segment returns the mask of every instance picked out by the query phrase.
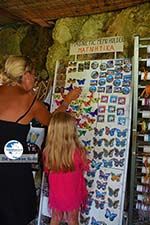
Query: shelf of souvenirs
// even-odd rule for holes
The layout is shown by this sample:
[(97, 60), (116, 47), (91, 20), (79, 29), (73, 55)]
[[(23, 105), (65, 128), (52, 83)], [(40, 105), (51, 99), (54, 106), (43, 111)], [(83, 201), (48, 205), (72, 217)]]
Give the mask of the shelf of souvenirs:
[[(142, 174), (140, 175), (136, 174), (135, 185), (136, 194), (140, 192), (144, 192), (142, 191), (146, 192), (144, 193), (148, 192), (150, 196), (150, 175), (148, 174)], [(141, 188), (141, 189), (139, 188), (140, 186)]]
[[(140, 105), (139, 107), (138, 105), (138, 113), (142, 113), (143, 115), (143, 111), (150, 111), (150, 105)], [(150, 99), (149, 100), (148, 99), (149, 103), (150, 104)], [(147, 114), (146, 113), (146, 115), (147, 115)], [(148, 115), (149, 115), (149, 114), (148, 113)]]
[(146, 72), (140, 72), (142, 71), (139, 72), (138, 83), (139, 83), (138, 87), (141, 88), (143, 87), (141, 86), (145, 86), (150, 83), (150, 69), (147, 69)]
[(150, 141), (150, 130), (149, 130), (145, 132), (141, 132), (139, 131), (137, 132), (138, 142), (136, 143), (141, 143), (143, 146), (143, 142), (146, 144), (144, 145), (149, 145)]
[(141, 145), (138, 143), (136, 151), (136, 155), (139, 156), (139, 162), (144, 155), (145, 157), (150, 155), (150, 149), (149, 145)]
[[(137, 146), (143, 146), (143, 147), (146, 147), (146, 146), (149, 147), (149, 151), (150, 151), (150, 147), (149, 146), (150, 146), (150, 141), (149, 141), (150, 135), (145, 135), (144, 137), (146, 137), (146, 140), (145, 139), (144, 140), (137, 140)], [(141, 137), (141, 136), (138, 136)], [(148, 137), (147, 137), (148, 136)], [(148, 138), (148, 139), (147, 138)], [(144, 150), (144, 149), (143, 149)]]
[(140, 138), (145, 138), (145, 140), (150, 140), (147, 138), (149, 137), (145, 135), (150, 135), (150, 130), (148, 130), (147, 126), (146, 129), (144, 131), (141, 129), (141, 125), (140, 124), (140, 128), (137, 132), (137, 136), (142, 137)]
[(136, 154), (136, 174), (142, 174), (140, 173), (150, 174), (150, 157), (147, 155), (142, 155)]
[[(144, 124), (148, 126), (148, 123), (150, 123), (150, 118), (139, 118), (138, 116), (138, 121), (137, 122), (139, 127), (139, 125), (142, 126), (144, 122), (145, 123), (147, 124)], [(150, 126), (150, 125), (149, 124), (149, 126)], [(150, 130), (150, 129), (149, 128), (149, 130)]]
[(145, 58), (139, 57), (139, 62), (146, 62), (150, 59), (149, 58)]
[(150, 174), (146, 167), (142, 166), (143, 167), (139, 168), (138, 169), (136, 172), (136, 176), (135, 185), (137, 190), (135, 191), (140, 192), (140, 188), (138, 187), (142, 187), (142, 190), (147, 190), (148, 186), (150, 190)]
[(150, 121), (150, 107), (148, 110), (148, 108), (145, 110), (140, 110), (140, 108), (137, 112), (137, 117), (140, 119), (149, 119)]
[(142, 183), (138, 182), (137, 184), (136, 182), (136, 193), (143, 193), (144, 192), (149, 194), (150, 196), (150, 191), (149, 193), (150, 189), (150, 184)]
[[(136, 203), (136, 208), (139, 209), (143, 210), (144, 211), (150, 211), (150, 195), (147, 193), (143, 195), (143, 193), (139, 194), (138, 193), (135, 199), (134, 198), (134, 203)], [(142, 205), (146, 207), (141, 207)], [(139, 205), (137, 204), (141, 204), (141, 206)], [(149, 218), (150, 220), (150, 216), (149, 214)]]
[[(138, 82), (142, 85), (147, 85), (149, 83), (150, 79), (150, 65), (143, 64), (142, 66), (141, 64), (141, 67), (138, 73)], [(150, 59), (149, 57), (147, 64), (150, 63)]]
[(146, 171), (145, 167), (141, 167), (137, 169), (139, 170), (136, 171), (136, 187), (138, 185), (142, 185), (146, 186), (148, 184), (149, 186), (150, 184), (148, 183), (147, 183), (147, 179), (150, 178), (150, 174), (146, 173)]
[[(150, 98), (150, 96), (145, 97), (143, 96), (142, 95), (143, 90), (139, 90), (139, 94), (138, 101), (141, 106), (149, 106)], [(145, 86), (140, 85), (139, 87), (142, 88), (140, 89), (147, 87)], [(149, 86), (150, 88), (150, 83)]]
[(143, 152), (139, 152), (139, 154), (137, 151), (136, 156), (139, 157), (150, 157), (150, 153)]
[[(144, 204), (145, 206), (149, 206), (150, 207), (150, 194), (148, 192), (144, 193), (144, 196), (142, 192), (136, 192), (136, 194), (134, 200), (134, 205), (136, 205), (136, 209), (140, 209), (139, 203), (140, 204)], [(149, 188), (150, 190), (150, 185)], [(150, 208), (148, 209), (150, 210)]]
[[(150, 85), (150, 80), (146, 81), (140, 81), (138, 85), (138, 89), (142, 89), (143, 87), (143, 89), (148, 85)], [(140, 97), (140, 99), (141, 99), (141, 98)]]

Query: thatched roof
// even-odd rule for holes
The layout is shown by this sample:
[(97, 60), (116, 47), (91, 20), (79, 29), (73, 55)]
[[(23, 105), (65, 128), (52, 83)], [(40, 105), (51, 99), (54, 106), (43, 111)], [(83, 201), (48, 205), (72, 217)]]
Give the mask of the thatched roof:
[(0, 0), (0, 26), (7, 24), (14, 23), (22, 23), (37, 24), (41, 26), (50, 26), (54, 24), (56, 19), (66, 17), (71, 17), (101, 13), (106, 12), (118, 10), (144, 3), (146, 2), (150, 2), (150, 0)]

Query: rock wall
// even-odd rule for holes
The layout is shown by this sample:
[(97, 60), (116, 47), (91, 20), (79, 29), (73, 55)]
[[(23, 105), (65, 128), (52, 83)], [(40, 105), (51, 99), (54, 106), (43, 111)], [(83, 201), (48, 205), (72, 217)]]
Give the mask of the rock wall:
[(10, 54), (22, 54), (30, 56), (36, 63), (37, 70), (39, 71), (39, 74), (46, 74), (42, 71), (48, 71), (49, 76), (53, 76), (56, 62), (58, 60), (72, 60), (73, 56), (69, 56), (69, 51), (70, 43), (75, 42), (79, 40), (83, 40), (96, 39), (103, 37), (120, 36), (124, 36), (125, 40), (125, 49), (124, 53), (123, 53), (125, 57), (131, 57), (133, 54), (133, 39), (134, 35), (139, 35), (142, 37), (150, 37), (150, 3), (137, 5), (137, 6), (118, 11), (87, 16), (68, 18), (64, 18), (57, 20), (54, 28), (52, 29), (43, 28), (35, 26), (25, 25), (19, 26), (21, 25), (3, 27), (0, 31), (0, 65), (2, 64), (5, 57)]

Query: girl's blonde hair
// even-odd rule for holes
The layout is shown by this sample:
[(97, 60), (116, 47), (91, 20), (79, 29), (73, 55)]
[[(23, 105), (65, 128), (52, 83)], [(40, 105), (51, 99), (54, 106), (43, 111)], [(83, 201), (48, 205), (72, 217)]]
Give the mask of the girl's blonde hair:
[(72, 171), (74, 168), (73, 157), (75, 149), (79, 150), (81, 154), (81, 157), (84, 157), (85, 153), (85, 151), (83, 147), (80, 143), (77, 134), (75, 120), (69, 113), (63, 112), (58, 112), (54, 113), (51, 119), (49, 124), (47, 137), (46, 148), (46, 154), (47, 158), (46, 167), (51, 171), (65, 171), (63, 172)]
[(8, 57), (5, 63), (4, 68), (1, 72), (0, 75), (2, 84), (9, 83), (18, 82), (20, 83), (22, 79), (23, 74), (26, 72), (32, 72), (33, 68), (34, 70), (33, 64), (30, 58), (25, 56), (16, 56), (12, 55)]

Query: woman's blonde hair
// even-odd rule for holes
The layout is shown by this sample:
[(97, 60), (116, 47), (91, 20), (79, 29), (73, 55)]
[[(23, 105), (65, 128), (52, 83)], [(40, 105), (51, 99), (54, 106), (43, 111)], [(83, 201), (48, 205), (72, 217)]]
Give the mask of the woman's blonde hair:
[(85, 151), (83, 147), (79, 141), (77, 134), (75, 120), (69, 113), (63, 112), (57, 112), (55, 113), (54, 113), (51, 119), (49, 124), (47, 137), (46, 148), (46, 154), (47, 158), (46, 167), (51, 171), (65, 171), (63, 172), (71, 171), (74, 169), (73, 156), (74, 151), (77, 149), (81, 152), (81, 157), (84, 157), (85, 153)]
[(4, 69), (1, 71), (0, 76), (2, 80), (2, 84), (16, 82), (21, 82), (22, 77), (25, 72), (32, 72), (33, 68), (33, 64), (30, 58), (25, 56), (16, 56), (12, 55), (7, 58), (7, 59), (4, 66)]

